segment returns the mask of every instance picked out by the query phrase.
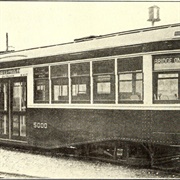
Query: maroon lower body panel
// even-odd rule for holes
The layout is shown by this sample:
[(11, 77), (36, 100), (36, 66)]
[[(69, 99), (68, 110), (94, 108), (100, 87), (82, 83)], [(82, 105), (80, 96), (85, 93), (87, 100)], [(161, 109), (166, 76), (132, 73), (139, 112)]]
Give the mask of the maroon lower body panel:
[(94, 142), (98, 142), (112, 140), (117, 140), (139, 142), (148, 142), (163, 145), (179, 145), (180, 139), (180, 125), (179, 121), (180, 117), (180, 112), (178, 111), (132, 110), (114, 110), (70, 109), (32, 109), (27, 110), (27, 127), (28, 143), (33, 146), (45, 148), (55, 148), (79, 144), (84, 144)]

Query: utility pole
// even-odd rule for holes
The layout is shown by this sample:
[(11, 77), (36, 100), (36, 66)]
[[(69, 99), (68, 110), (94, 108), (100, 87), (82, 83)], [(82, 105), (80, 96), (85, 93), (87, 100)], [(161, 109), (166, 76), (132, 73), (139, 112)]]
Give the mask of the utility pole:
[(9, 48), (8, 50), (9, 47), (8, 42), (8, 33), (6, 33), (6, 50), (8, 53)]
[(11, 48), (15, 48), (13, 46), (9, 46), (9, 44), (8, 33), (6, 33), (6, 51), (4, 52), (8, 52), (15, 51)]

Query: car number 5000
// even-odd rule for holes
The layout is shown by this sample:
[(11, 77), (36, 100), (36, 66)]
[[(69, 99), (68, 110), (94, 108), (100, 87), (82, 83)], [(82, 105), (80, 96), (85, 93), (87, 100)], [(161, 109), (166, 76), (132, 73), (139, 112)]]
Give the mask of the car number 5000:
[(42, 128), (47, 129), (47, 123), (34, 122), (33, 125), (34, 128)]

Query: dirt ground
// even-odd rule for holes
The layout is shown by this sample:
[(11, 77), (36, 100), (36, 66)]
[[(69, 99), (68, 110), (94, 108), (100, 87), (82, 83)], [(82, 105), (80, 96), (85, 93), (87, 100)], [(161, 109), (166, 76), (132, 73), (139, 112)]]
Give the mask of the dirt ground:
[(146, 169), (142, 169), (124, 166), (114, 165), (109, 163), (105, 163), (97, 161), (88, 161), (65, 157), (58, 157), (60, 158), (55, 157), (36, 154), (26, 152), (14, 151), (8, 149), (0, 148), (0, 178), (12, 178), (23, 179), (44, 178), (73, 179), (77, 178), (84, 179), (115, 179), (120, 179), (151, 178), (178, 178), (177, 173), (176, 175), (172, 174), (164, 173), (162, 171)]

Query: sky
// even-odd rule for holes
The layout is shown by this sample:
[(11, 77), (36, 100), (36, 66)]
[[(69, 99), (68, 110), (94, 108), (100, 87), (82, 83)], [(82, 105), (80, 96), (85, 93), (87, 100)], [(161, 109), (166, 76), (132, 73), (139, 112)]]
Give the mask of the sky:
[(151, 27), (151, 22), (148, 21), (148, 9), (150, 6), (157, 5), (160, 9), (160, 17), (161, 21), (155, 22), (155, 26), (177, 23), (180, 23), (180, 1), (170, 2), (128, 2), (71, 2), (25, 2), (20, 1), (12, 2), (0, 1), (0, 51), (6, 50), (6, 33), (8, 33), (9, 45), (9, 49), (18, 50), (63, 43), (67, 42), (71, 42), (75, 39), (92, 35), (101, 35), (130, 30), (142, 28)]

